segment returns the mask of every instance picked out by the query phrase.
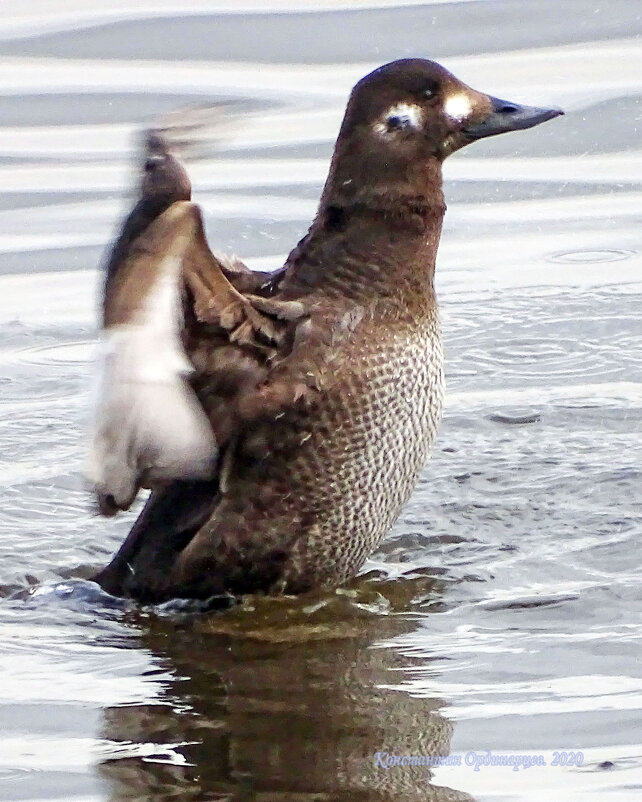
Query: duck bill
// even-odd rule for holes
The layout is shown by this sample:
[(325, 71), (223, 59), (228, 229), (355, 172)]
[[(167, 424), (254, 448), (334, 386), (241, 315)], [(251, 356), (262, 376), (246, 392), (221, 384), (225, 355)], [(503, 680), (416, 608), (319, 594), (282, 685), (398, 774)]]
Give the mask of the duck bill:
[(483, 120), (465, 128), (464, 133), (471, 141), (511, 131), (527, 129), (564, 114), (560, 108), (542, 108), (522, 105), (488, 96), (491, 106), (490, 114)]

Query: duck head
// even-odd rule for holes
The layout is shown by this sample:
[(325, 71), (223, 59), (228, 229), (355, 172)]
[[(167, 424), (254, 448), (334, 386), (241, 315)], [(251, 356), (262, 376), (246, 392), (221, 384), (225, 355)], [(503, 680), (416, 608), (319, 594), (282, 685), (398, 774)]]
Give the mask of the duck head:
[(529, 128), (563, 114), (559, 108), (538, 108), (502, 100), (472, 89), (439, 64), (425, 59), (402, 59), (382, 66), (359, 81), (351, 93), (337, 143), (330, 176), (334, 194), (349, 196), (351, 192), (376, 183), (391, 188), (403, 181), (418, 185), (418, 175), (427, 163), (440, 163), (453, 152), (479, 139), (511, 131)]

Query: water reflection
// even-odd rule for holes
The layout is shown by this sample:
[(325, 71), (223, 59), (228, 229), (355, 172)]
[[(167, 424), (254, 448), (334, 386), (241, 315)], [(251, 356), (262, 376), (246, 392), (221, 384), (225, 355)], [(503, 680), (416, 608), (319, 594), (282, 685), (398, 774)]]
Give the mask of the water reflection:
[(385, 800), (470, 800), (470, 796), (432, 785), (430, 768), (402, 766), (382, 768), (373, 757), (377, 753), (441, 756), (448, 755), (453, 726), (439, 713), (444, 702), (427, 694), (418, 699), (386, 687), (398, 680), (397, 671), (419, 663), (382, 644), (414, 629), (412, 621), (393, 612), (405, 591), (417, 592), (416, 582), (401, 582), (403, 593), (387, 598), (379, 593), (376, 584), (362, 582), (356, 596), (308, 597), (303, 600), (258, 600), (253, 611), (242, 609), (182, 623), (155, 618), (143, 625), (142, 642), (173, 675), (164, 692), (164, 704), (106, 708), (102, 736), (110, 742), (99, 772), (110, 783), (112, 801), (145, 799), (166, 800), (358, 800), (378, 802)]

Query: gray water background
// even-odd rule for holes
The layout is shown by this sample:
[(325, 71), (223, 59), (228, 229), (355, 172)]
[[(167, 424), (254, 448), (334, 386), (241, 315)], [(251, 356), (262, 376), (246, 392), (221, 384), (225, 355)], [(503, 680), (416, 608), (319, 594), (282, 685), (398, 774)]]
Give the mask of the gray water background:
[[(435, 3), (301, 3), (156, 2), (154, 11), (126, 2), (3, 0), (0, 38), (0, 586), (0, 800), (23, 800), (453, 800), (639, 800), (642, 796), (642, 507), (642, 306), (640, 104), (642, 65), (640, 5), (629, 0), (481, 0)], [(447, 346), (448, 406), (435, 453), (396, 528), (356, 581), (343, 590), (292, 600), (253, 600), (223, 616), (189, 616), (170, 610), (125, 609), (76, 580), (106, 561), (130, 528), (134, 513), (108, 522), (94, 516), (81, 478), (96, 332), (97, 264), (131, 198), (139, 129), (153, 116), (196, 104), (219, 104), (212, 137), (191, 153), (190, 170), (212, 242), (265, 270), (279, 265), (312, 218), (349, 88), (370, 68), (407, 54), (436, 58), (477, 89), (525, 103), (562, 105), (567, 115), (540, 128), (474, 145), (446, 163), (447, 215), (436, 278)], [(452, 754), (462, 765), (434, 769), (376, 766), (375, 752), (418, 755)], [(548, 765), (522, 769), (466, 765), (469, 753), (542, 756)], [(552, 766), (555, 750), (583, 752), (582, 767)], [(38, 586), (27, 601), (8, 598), (12, 592)]]

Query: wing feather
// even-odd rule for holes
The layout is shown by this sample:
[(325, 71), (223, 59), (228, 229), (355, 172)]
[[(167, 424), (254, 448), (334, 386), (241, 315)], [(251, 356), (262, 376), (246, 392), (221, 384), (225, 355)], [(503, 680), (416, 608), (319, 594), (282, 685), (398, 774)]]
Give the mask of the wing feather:
[(94, 488), (101, 511), (108, 514), (130, 506), (140, 487), (179, 478), (186, 479), (210, 478), (215, 468), (218, 449), (210, 424), (188, 380), (193, 368), (184, 350), (181, 333), (183, 325), (181, 287), (183, 258), (191, 240), (194, 224), (189, 202), (178, 202), (160, 215), (137, 240), (124, 261), (105, 301), (105, 325), (102, 335), (99, 381), (88, 476)]
[(306, 340), (308, 310), (303, 302), (260, 295), (270, 277), (250, 271), (240, 260), (213, 253), (208, 246), (200, 208), (189, 200), (191, 188), (185, 171), (155, 134), (148, 137), (142, 197), (127, 220), (112, 251), (105, 288), (100, 374), (88, 472), (101, 511), (107, 515), (130, 506), (140, 487), (158, 487), (175, 480), (216, 479), (221, 453), (230, 439), (238, 436), (246, 423), (260, 414), (270, 414), (306, 398), (312, 387), (310, 377), (287, 373), (288, 354)]

